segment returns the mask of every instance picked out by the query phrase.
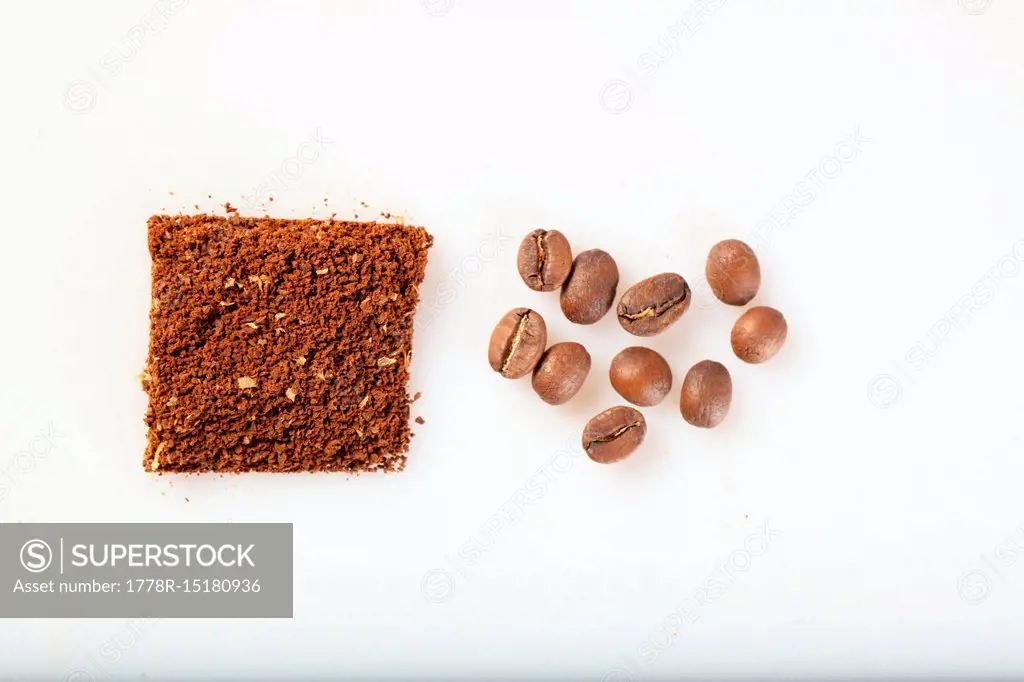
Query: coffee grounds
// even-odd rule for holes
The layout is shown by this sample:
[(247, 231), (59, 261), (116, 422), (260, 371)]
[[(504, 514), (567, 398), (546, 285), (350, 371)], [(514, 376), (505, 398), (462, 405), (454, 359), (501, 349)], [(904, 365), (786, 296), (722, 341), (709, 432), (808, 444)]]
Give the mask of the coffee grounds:
[(144, 467), (155, 472), (197, 472), (396, 471), (404, 469), (410, 439), (408, 382), (415, 311), (432, 238), (422, 227), (320, 220), (160, 215), (149, 219), (149, 243), (153, 265), (150, 357), (143, 384), (151, 399), (146, 419), (149, 431)]

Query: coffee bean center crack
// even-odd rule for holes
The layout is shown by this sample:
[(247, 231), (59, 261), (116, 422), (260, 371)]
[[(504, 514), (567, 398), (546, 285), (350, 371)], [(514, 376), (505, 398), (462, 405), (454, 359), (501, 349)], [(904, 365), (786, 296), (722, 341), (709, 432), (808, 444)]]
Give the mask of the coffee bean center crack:
[(546, 255), (544, 245), (544, 241), (546, 237), (546, 233), (540, 233), (535, 238), (537, 250), (537, 274), (533, 276), (540, 280), (543, 285), (547, 285), (544, 275), (544, 265)]
[(507, 371), (521, 343), (529, 322), (529, 314), (520, 316), (515, 335), (513, 337), (502, 365), (502, 372)]
[(641, 422), (637, 421), (622, 427), (616, 431), (610, 434), (592, 439), (586, 449), (589, 449), (593, 444), (612, 442), (614, 441), (631, 429), (641, 427)]
[(637, 313), (631, 313), (625, 312), (620, 316), (633, 321), (660, 316), (669, 310), (685, 301), (687, 295), (686, 294), (674, 298), (655, 306), (650, 306)]

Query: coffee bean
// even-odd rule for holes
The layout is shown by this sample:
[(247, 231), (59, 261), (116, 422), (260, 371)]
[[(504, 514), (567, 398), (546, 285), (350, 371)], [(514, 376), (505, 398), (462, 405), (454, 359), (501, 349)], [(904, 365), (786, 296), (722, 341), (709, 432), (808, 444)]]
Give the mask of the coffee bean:
[(689, 307), (692, 299), (690, 288), (684, 278), (675, 273), (663, 273), (644, 280), (630, 288), (623, 296), (618, 305), (617, 312), (619, 323), (626, 331), (636, 336), (645, 337), (657, 335), (679, 320)]
[(723, 365), (715, 361), (705, 360), (692, 367), (684, 379), (680, 401), (680, 410), (683, 417), (689, 424), (702, 428), (712, 428), (718, 426), (726, 417), (730, 407), (732, 395), (732, 381), (728, 369)]
[(532, 231), (521, 243), (518, 255), (518, 267), (520, 275), (529, 288), (541, 292), (548, 292), (558, 290), (568, 277), (572, 267), (573, 260), (570, 244), (561, 232), (554, 231), (539, 230)]
[(631, 347), (622, 351), (613, 359), (610, 370), (610, 379), (613, 387), (624, 399), (638, 406), (648, 407), (660, 404), (672, 389), (672, 372), (666, 360), (659, 353), (644, 347)]
[(639, 411), (628, 407), (621, 406), (610, 409), (594, 417), (587, 425), (583, 433), (582, 444), (584, 449), (593, 461), (604, 464), (610, 464), (623, 460), (635, 451), (644, 441), (647, 428), (645, 419)]
[(758, 260), (752, 249), (742, 241), (732, 239), (719, 242), (710, 251), (706, 265), (706, 276), (711, 290), (720, 301), (730, 305), (742, 306), (750, 302), (757, 295), (761, 282), (761, 274)]
[(736, 356), (747, 363), (756, 364), (765, 362), (777, 354), (782, 347), (787, 337), (788, 329), (784, 316), (778, 311), (770, 307), (761, 306), (752, 308), (743, 314), (734, 325), (731, 335), (731, 344)]
[(548, 404), (559, 405), (566, 403), (576, 395), (582, 387), (591, 369), (591, 356), (582, 344), (567, 342), (553, 345), (544, 354), (534, 370), (532, 385), (536, 393)]
[(518, 379), (530, 373), (534, 368), (542, 355), (547, 342), (547, 333), (545, 321), (538, 313), (526, 308), (517, 308), (506, 314), (496, 327), (491, 337), (489, 348), (489, 361), (493, 370), (510, 379)]
[(619, 271), (613, 258), (607, 252), (597, 249), (582, 252), (575, 259), (572, 270), (562, 289), (561, 298), (561, 308), (567, 319), (576, 324), (589, 325), (598, 322), (611, 308), (615, 298), (619, 281)]

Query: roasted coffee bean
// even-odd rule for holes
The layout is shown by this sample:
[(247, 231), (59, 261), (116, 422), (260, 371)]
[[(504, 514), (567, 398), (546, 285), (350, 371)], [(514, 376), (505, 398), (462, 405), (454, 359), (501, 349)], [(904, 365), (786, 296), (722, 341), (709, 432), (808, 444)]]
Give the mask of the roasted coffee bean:
[(705, 360), (691, 368), (684, 379), (680, 401), (680, 410), (683, 417), (689, 424), (702, 428), (712, 428), (718, 426), (726, 417), (730, 407), (732, 395), (732, 382), (730, 374), (725, 366), (715, 361)]
[(684, 278), (675, 273), (663, 273), (644, 280), (630, 288), (623, 296), (618, 305), (617, 314), (621, 326), (628, 332), (636, 336), (645, 337), (657, 335), (679, 320), (689, 307), (692, 299), (690, 288)]
[(613, 387), (624, 399), (637, 406), (648, 407), (660, 404), (672, 389), (672, 372), (666, 360), (656, 352), (646, 347), (630, 347), (620, 352), (612, 361), (609, 375)]
[(572, 270), (562, 289), (561, 298), (561, 308), (567, 319), (576, 324), (589, 325), (598, 322), (612, 307), (616, 294), (619, 281), (619, 271), (613, 258), (607, 252), (597, 249), (582, 252), (575, 259)]
[(761, 306), (752, 308), (743, 314), (734, 325), (731, 335), (731, 344), (736, 356), (747, 363), (756, 364), (765, 362), (777, 354), (782, 347), (787, 337), (788, 329), (784, 316), (778, 311), (770, 307)]
[(527, 375), (534, 369), (544, 351), (547, 341), (547, 333), (545, 321), (537, 312), (526, 308), (517, 308), (506, 314), (499, 323), (492, 334), (489, 347), (489, 361), (493, 370), (510, 379), (517, 379)]
[(594, 417), (587, 425), (583, 433), (582, 444), (584, 449), (593, 461), (604, 464), (610, 464), (623, 460), (635, 451), (644, 441), (647, 428), (645, 419), (639, 411), (628, 407), (621, 406), (610, 409)]
[(750, 302), (757, 295), (761, 282), (761, 274), (758, 260), (752, 249), (742, 241), (731, 239), (717, 243), (710, 251), (706, 265), (706, 277), (712, 291), (719, 300), (730, 305), (742, 306)]
[(581, 344), (569, 342), (554, 345), (545, 352), (534, 370), (532, 385), (536, 393), (548, 404), (559, 405), (566, 403), (576, 395), (582, 387), (591, 369), (591, 356)]
[(560, 288), (568, 277), (572, 267), (573, 260), (570, 244), (562, 233), (556, 231), (536, 230), (527, 235), (521, 244), (518, 255), (518, 270), (523, 280), (530, 289), (542, 292), (554, 291)]

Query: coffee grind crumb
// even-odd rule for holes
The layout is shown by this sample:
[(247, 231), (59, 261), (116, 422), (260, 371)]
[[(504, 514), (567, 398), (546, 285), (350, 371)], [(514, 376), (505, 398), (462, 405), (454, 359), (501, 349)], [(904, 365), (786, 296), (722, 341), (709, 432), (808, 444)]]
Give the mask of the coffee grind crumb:
[(417, 417), (415, 420), (416, 423), (420, 425), (424, 425), (426, 422), (424, 418), (422, 417)]
[(404, 469), (409, 442), (408, 358), (412, 351), (414, 315), (432, 238), (423, 228), (388, 224), (211, 216), (159, 216), (149, 219), (149, 242), (153, 265), (150, 355), (143, 382), (151, 400), (146, 419), (149, 430), (144, 468), (154, 472), (197, 472), (398, 471)]

